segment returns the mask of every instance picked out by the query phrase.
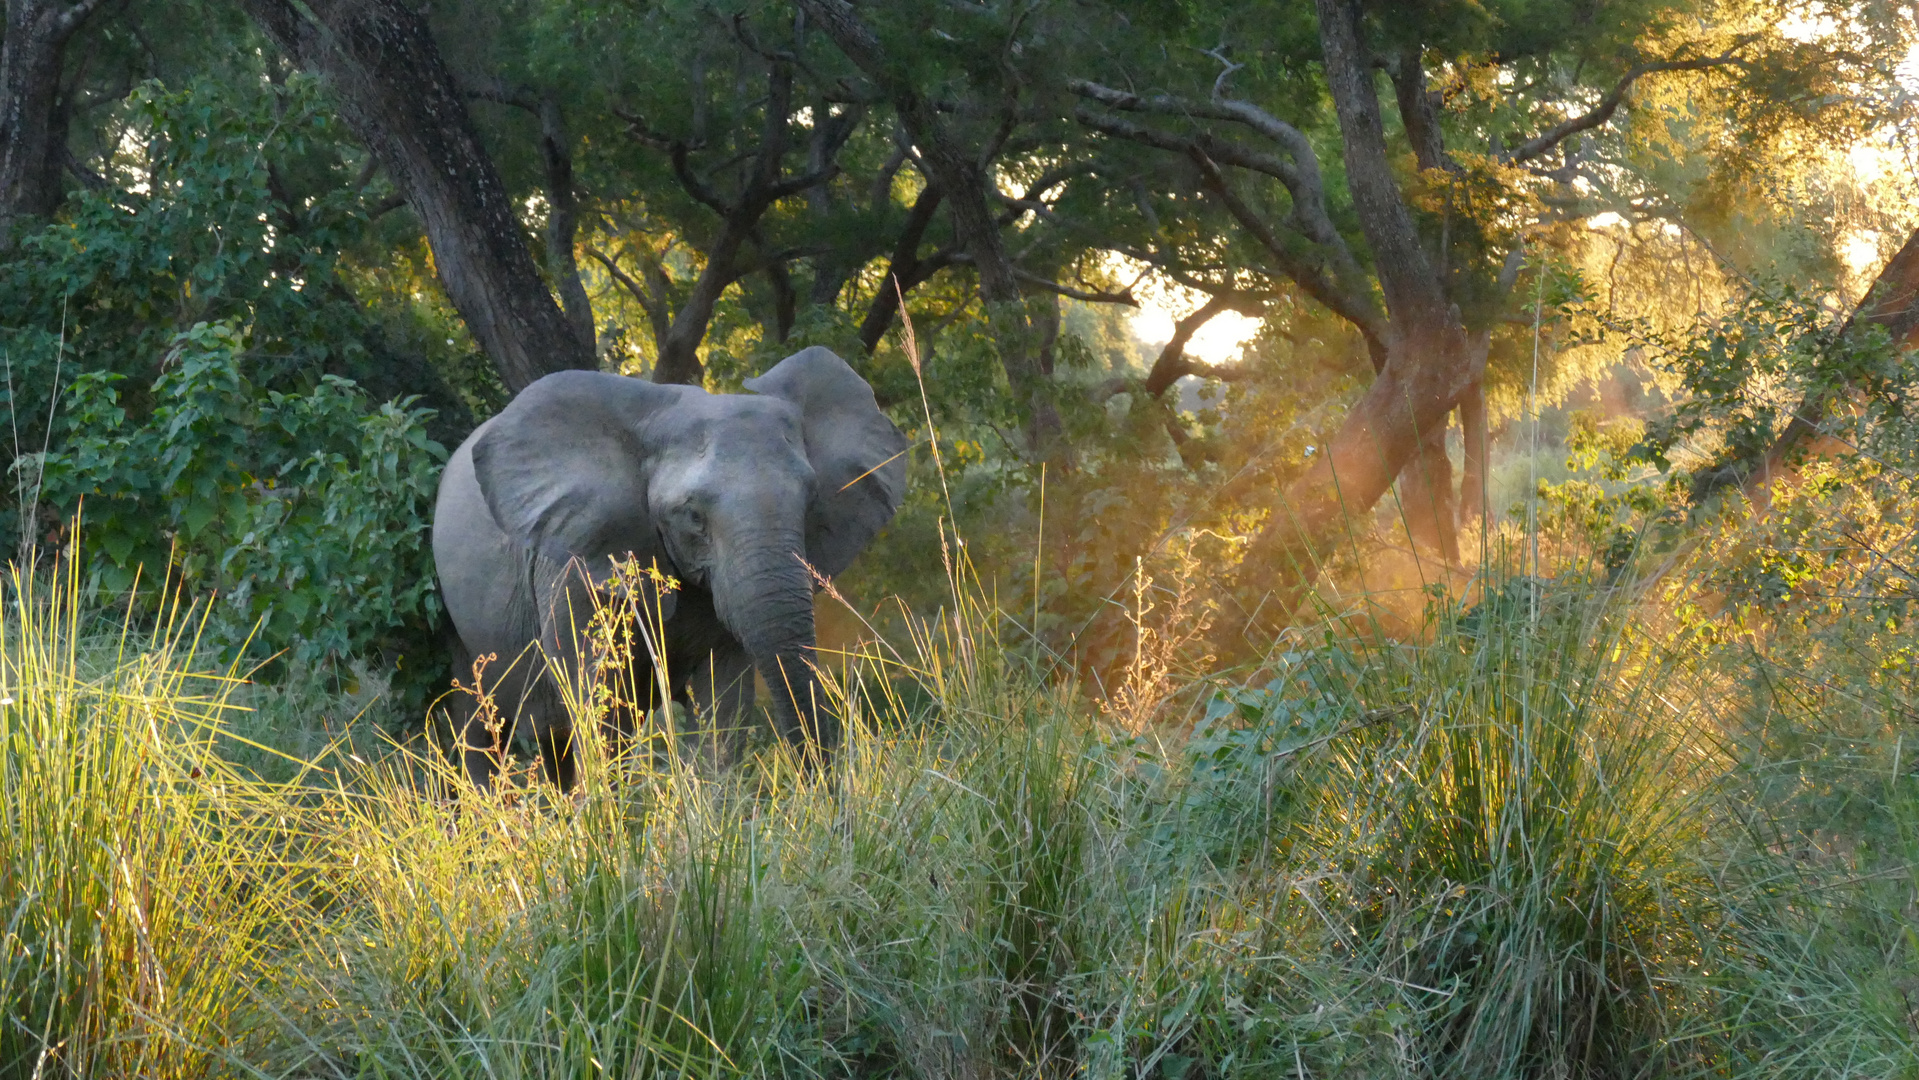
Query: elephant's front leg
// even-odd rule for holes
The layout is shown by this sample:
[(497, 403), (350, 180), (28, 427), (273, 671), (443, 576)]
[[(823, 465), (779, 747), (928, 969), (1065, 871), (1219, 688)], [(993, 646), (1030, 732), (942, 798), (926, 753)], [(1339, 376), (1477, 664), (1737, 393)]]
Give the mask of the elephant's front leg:
[(684, 686), (685, 702), (695, 718), (694, 729), (710, 747), (718, 765), (728, 765), (737, 760), (746, 740), (756, 698), (755, 673), (751, 658), (743, 646), (729, 637), (712, 647)]
[(483, 791), (490, 789), (498, 772), (504, 768), (517, 720), (531, 724), (535, 733), (545, 731), (550, 717), (557, 712), (557, 703), (543, 675), (544, 662), (530, 643), (520, 655), (502, 659), (498, 653), (488, 653), (478, 664), (472, 661), (464, 644), (456, 654), (472, 681), (447, 701), (446, 710), (456, 741), (456, 756), (472, 786)]
[(669, 649), (670, 619), (658, 594), (643, 590), (636, 596), (622, 596), (607, 590), (600, 593), (603, 633), (592, 645), (600, 728), (610, 760), (626, 758), (655, 707), (665, 699), (666, 672), (657, 661), (660, 654)]

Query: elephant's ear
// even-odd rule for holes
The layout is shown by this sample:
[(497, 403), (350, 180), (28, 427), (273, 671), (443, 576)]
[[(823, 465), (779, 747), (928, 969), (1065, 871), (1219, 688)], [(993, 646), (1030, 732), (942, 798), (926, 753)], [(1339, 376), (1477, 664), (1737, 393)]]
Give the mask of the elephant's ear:
[(809, 559), (819, 572), (830, 577), (841, 573), (891, 519), (905, 496), (907, 439), (879, 409), (870, 386), (837, 355), (817, 345), (788, 357), (764, 374), (743, 384), (751, 391), (785, 399), (800, 409), (807, 455), (816, 475), (817, 495), (809, 510), (806, 542)]
[(474, 473), (494, 520), (507, 535), (561, 564), (576, 556), (592, 561), (631, 552), (643, 561), (662, 556), (647, 504), (649, 429), (688, 389), (600, 372), (568, 371), (547, 376), (530, 385), (482, 429), (473, 446)]

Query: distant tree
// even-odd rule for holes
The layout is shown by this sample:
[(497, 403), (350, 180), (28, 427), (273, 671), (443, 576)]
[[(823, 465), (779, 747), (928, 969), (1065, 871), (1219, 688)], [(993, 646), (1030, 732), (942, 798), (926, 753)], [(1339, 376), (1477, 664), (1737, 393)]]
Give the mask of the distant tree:
[(0, 251), (10, 244), (15, 222), (22, 217), (46, 218), (58, 207), (66, 164), (65, 129), (74, 104), (73, 95), (63, 80), (65, 47), (105, 0), (81, 0), (71, 4), (55, 0), (9, 0), (4, 35), (0, 37)]
[(1376, 376), (1331, 440), (1275, 502), (1271, 521), (1255, 538), (1240, 572), (1242, 613), (1226, 631), (1234, 638), (1256, 608), (1263, 622), (1284, 621), (1346, 521), (1370, 509), (1398, 477), (1409, 528), (1448, 560), (1457, 559), (1451, 467), (1443, 447), (1449, 412), (1459, 410), (1465, 429), (1467, 475), (1459, 499), (1471, 521), (1485, 511), (1485, 370), (1492, 337), (1523, 318), (1523, 305), (1549, 250), (1578, 242), (1567, 225), (1635, 204), (1642, 213), (1678, 215), (1677, 203), (1656, 198), (1622, 128), (1631, 121), (1636, 94), (1656, 80), (1685, 78), (1773, 103), (1745, 110), (1754, 127), (1777, 126), (1779, 112), (1806, 107), (1803, 90), (1834, 79), (1832, 53), (1783, 39), (1751, 12), (1700, 20), (1690, 4), (1654, 2), (1612, 7), (1599, 19), (1583, 4), (1393, 6), (1318, 0), (1305, 3), (1222, 3), (1173, 21), (1174, 48), (1111, 49), (1097, 65), (1102, 77), (1072, 80), (1079, 121), (1103, 136), (1183, 158), (1194, 184), (1252, 240), (1265, 274), (1287, 282), (1357, 328)]

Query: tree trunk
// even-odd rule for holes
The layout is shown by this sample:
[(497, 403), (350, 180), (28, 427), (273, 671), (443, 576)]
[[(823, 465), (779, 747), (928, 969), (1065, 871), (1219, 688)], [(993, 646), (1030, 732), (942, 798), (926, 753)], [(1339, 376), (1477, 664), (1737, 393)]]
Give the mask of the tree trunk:
[(457, 87), (439, 53), (423, 16), (400, 0), (244, 0), (252, 19), (297, 63), (326, 77), (348, 122), (398, 184), (424, 226), (443, 288), (509, 388), (516, 392), (551, 371), (595, 368), (594, 341), (578, 332), (545, 286), (504, 183), (480, 140)]
[(1401, 472), (1399, 479), (1400, 501), (1410, 539), (1417, 545), (1437, 551), (1448, 564), (1459, 563), (1451, 463), (1446, 451), (1447, 428), (1442, 422), (1421, 440), (1412, 458)]
[(574, 182), (570, 140), (567, 135), (558, 103), (549, 97), (541, 103), (541, 156), (545, 167), (548, 210), (546, 237), (548, 272), (560, 297), (563, 314), (575, 337), (586, 342), (597, 354), (597, 332), (590, 300), (580, 275), (575, 248), (578, 214)]
[(1459, 523), (1461, 528), (1483, 532), (1491, 520), (1487, 489), (1488, 451), (1488, 425), (1483, 381), (1475, 381), (1461, 397), (1459, 404), (1459, 415), (1464, 438), (1464, 459), (1459, 501)]
[(733, 267), (751, 229), (735, 215), (727, 219), (719, 239), (706, 254), (706, 263), (673, 320), (665, 337), (659, 340), (657, 363), (652, 377), (655, 382), (699, 385), (703, 380), (703, 366), (698, 355), (698, 349), (720, 298), (736, 278)]
[(782, 194), (780, 174), (787, 143), (793, 72), (785, 62), (770, 65), (761, 139), (750, 178), (731, 205), (694, 179), (687, 163), (687, 148), (681, 143), (673, 148), (675, 169), (695, 196), (722, 216), (721, 234), (706, 254), (705, 266), (676, 315), (666, 337), (659, 342), (659, 357), (653, 377), (655, 382), (700, 385), (704, 369), (697, 352), (722, 294), (740, 275), (736, 267), (742, 247), (754, 236), (762, 216)]
[(1421, 447), (1420, 433), (1444, 429), (1448, 413), (1473, 378), (1471, 351), (1464, 327), (1424, 249), (1391, 169), (1369, 55), (1358, 40), (1358, 10), (1347, 0), (1316, 0), (1326, 75), (1342, 135), (1348, 186), (1374, 259), (1389, 318), (1385, 367), (1324, 450), (1276, 503), (1273, 517), (1252, 542), (1241, 568), (1237, 598), (1242, 609), (1221, 619), (1223, 651), (1256, 653), (1285, 622), (1317, 574), (1322, 556), (1352, 516), (1369, 511)]
[(0, 39), (0, 252), (10, 248), (19, 222), (50, 217), (62, 201), (62, 162), (65, 151), (67, 110), (61, 108), (61, 81), (64, 47), (103, 0), (87, 0), (69, 5), (58, 0), (7, 0), (4, 37)]

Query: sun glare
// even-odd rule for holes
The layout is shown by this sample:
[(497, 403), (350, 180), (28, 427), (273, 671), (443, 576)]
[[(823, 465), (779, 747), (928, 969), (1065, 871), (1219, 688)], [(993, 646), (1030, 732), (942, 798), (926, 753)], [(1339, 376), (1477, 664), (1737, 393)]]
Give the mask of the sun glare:
[(1853, 275), (1861, 275), (1876, 267), (1881, 260), (1880, 247), (1880, 234), (1874, 230), (1860, 230), (1847, 237), (1840, 246), (1840, 256)]
[[(1237, 358), (1243, 345), (1257, 333), (1262, 321), (1227, 310), (1213, 317), (1189, 340), (1185, 351), (1191, 358), (1207, 364), (1228, 363)], [(1171, 339), (1177, 319), (1189, 314), (1197, 305), (1179, 296), (1156, 294), (1144, 298), (1131, 318), (1132, 333), (1141, 341), (1157, 348)]]

